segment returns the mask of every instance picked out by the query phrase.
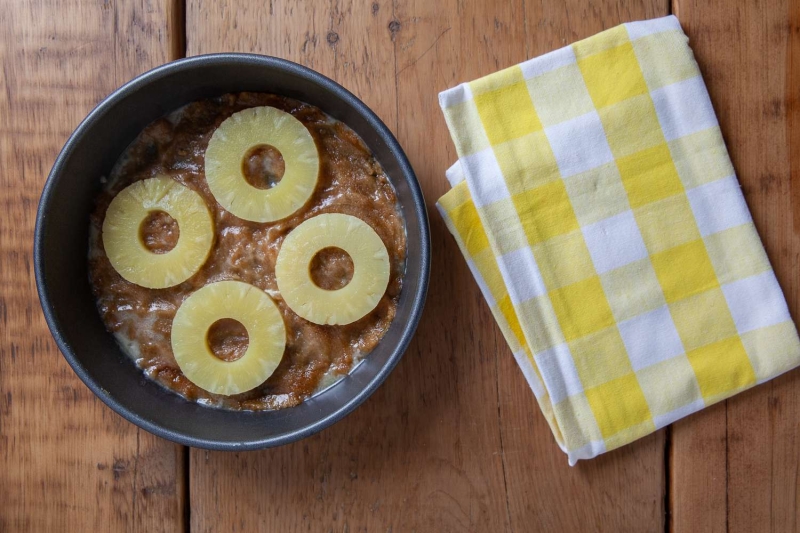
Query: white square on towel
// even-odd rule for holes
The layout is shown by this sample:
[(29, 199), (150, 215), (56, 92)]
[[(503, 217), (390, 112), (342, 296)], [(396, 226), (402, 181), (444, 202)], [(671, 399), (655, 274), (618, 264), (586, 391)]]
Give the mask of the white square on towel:
[(552, 403), (556, 404), (568, 397), (582, 392), (583, 388), (569, 348), (566, 344), (559, 344), (534, 356), (535, 361), (543, 377), (546, 386), (550, 394)]
[(576, 58), (574, 52), (571, 47), (567, 46), (553, 51), (520, 64), (524, 79), (530, 79), (564, 66), (576, 63)]
[(649, 312), (619, 323), (618, 327), (630, 359), (632, 367), (636, 371), (684, 353), (683, 346), (670, 314), (669, 309), (666, 305)]
[(632, 41), (645, 36), (672, 30), (681, 30), (680, 23), (676, 17), (673, 15), (655, 19), (631, 22), (623, 24), (627, 30), (630, 40)]
[(607, 141), (600, 117), (595, 110), (568, 121), (546, 128), (545, 131), (557, 161), (562, 179), (600, 166), (615, 160)]
[(530, 248), (526, 246), (498, 257), (498, 266), (508, 289), (509, 295), (512, 303), (518, 304), (547, 292), (544, 282), (533, 254)]
[(747, 223), (751, 222), (751, 218), (739, 185), (734, 175), (693, 188), (686, 192), (701, 235), (705, 236)]
[(472, 99), (473, 97), (469, 84), (463, 83), (455, 87), (439, 93), (439, 98), (440, 106), (443, 108), (451, 107), (462, 103)]
[(506, 185), (500, 168), (493, 151), (491, 147), (473, 154), (465, 156), (460, 159), (465, 176), (476, 207), (481, 207), (503, 199), (510, 198), (510, 193)]
[(705, 84), (701, 76), (696, 76), (652, 91), (651, 95), (662, 130), (667, 142), (718, 125)]
[(790, 320), (790, 316), (781, 290), (773, 271), (769, 270), (765, 272), (723, 285), (722, 289), (739, 334), (756, 329), (773, 325)]
[(597, 273), (602, 274), (606, 272), (647, 257), (648, 253), (631, 210), (622, 213), (602, 220), (582, 228), (584, 237)]
[(688, 416), (704, 408), (705, 404), (703, 400), (700, 399), (683, 406), (663, 415), (658, 415), (654, 416), (654, 422), (656, 429), (662, 428), (680, 419)]
[(448, 181), (452, 187), (454, 187), (466, 179), (465, 178), (460, 160), (458, 160), (446, 170), (445, 174)]

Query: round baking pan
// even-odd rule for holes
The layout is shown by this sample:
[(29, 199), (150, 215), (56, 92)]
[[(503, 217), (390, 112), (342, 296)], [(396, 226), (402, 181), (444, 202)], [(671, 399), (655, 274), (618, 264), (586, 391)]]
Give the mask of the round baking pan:
[[(159, 436), (185, 445), (218, 450), (250, 450), (285, 444), (313, 434), (343, 418), (373, 393), (399, 361), (413, 336), (423, 308), (429, 275), (430, 249), (428, 222), (423, 196), (411, 166), (394, 136), (371, 110), (343, 87), (314, 71), (283, 59), (249, 54), (216, 54), (177, 60), (139, 76), (104, 99), (75, 130), (57, 158), (43, 190), (37, 215), (34, 252), (36, 281), (43, 312), (58, 347), (77, 375), (103, 402), (131, 422)], [(122, 152), (149, 123), (190, 102), (239, 91), (266, 92), (291, 97), (316, 106), (356, 131), (369, 147), (394, 185), (407, 231), (407, 256), (405, 277), (395, 319), (377, 347), (341, 381), (294, 407), (275, 411), (232, 411), (209, 407), (187, 400), (145, 377), (102, 324), (90, 286), (88, 272), (89, 217), (101, 185), (101, 177), (107, 175)]]

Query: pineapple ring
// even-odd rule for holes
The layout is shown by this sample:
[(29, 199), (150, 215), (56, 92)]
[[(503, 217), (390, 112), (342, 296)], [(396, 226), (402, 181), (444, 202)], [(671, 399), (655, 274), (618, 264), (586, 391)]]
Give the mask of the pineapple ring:
[[(103, 224), (102, 233), (103, 245), (107, 256), (115, 270), (128, 281), (147, 288), (159, 289), (173, 286), (181, 283), (193, 275), (202, 267), (210, 252), (214, 238), (213, 221), (207, 205), (198, 193), (164, 175), (136, 182), (121, 191), (109, 204)], [(140, 226), (150, 213), (155, 211), (164, 211), (177, 222), (180, 232), (177, 244), (172, 250), (162, 254), (156, 254), (147, 249), (140, 237)]]
[[(388, 286), (390, 271), (389, 256), (385, 245), (379, 236), (367, 223), (356, 217), (343, 214), (322, 214), (305, 221), (288, 234), (281, 246), (275, 266), (276, 281), (282, 296), (288, 305), (298, 316), (317, 324), (340, 325), (352, 323), (366, 315), (376, 307)], [(309, 267), (314, 256), (321, 250), (328, 247), (337, 247), (348, 253), (353, 261), (354, 271), (351, 281), (341, 289), (327, 290), (318, 287), (311, 278)]]
[[(180, 306), (172, 323), (171, 342), (175, 359), (186, 378), (199, 387), (212, 393), (226, 395), (236, 394), (250, 390), (262, 384), (274, 371), (281, 361), (286, 341), (285, 325), (277, 306), (269, 296), (257, 287), (238, 281), (222, 281), (206, 285), (190, 295)], [(207, 340), (208, 330), (215, 322), (225, 317), (239, 321), (246, 329), (250, 340), (243, 356), (233, 361), (224, 361), (213, 354)]]
[[(304, 125), (290, 114), (272, 107), (254, 107), (235, 113), (227, 119), (214, 131), (205, 153), (205, 170), (207, 182), (212, 193), (223, 208), (241, 219), (262, 223), (277, 221), (290, 215), (299, 209), (309, 200), (316, 186), (319, 170), (319, 157), (314, 139)], [(242, 167), (242, 160), (251, 148), (264, 144), (272, 146), (280, 152), (285, 162), (285, 170), (282, 178), (274, 187), (266, 189), (255, 188), (247, 182)]]

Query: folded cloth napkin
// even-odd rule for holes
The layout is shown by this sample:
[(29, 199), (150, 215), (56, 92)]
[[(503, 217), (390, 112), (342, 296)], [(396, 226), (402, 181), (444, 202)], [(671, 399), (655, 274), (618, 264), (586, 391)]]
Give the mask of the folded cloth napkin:
[(570, 464), (624, 445), (674, 421), (800, 365), (800, 343), (782, 293), (753, 224), (728, 155), (702, 78), (677, 18), (671, 17), (625, 24), (572, 45), (441, 93), (439, 99), (460, 160), (447, 172), (452, 189), (440, 199), (438, 205)]

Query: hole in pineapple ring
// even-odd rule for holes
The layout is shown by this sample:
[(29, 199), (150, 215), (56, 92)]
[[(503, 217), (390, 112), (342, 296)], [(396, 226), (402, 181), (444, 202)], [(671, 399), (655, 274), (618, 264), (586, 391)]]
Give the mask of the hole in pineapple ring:
[(269, 189), (277, 185), (281, 180), (285, 172), (285, 161), (280, 151), (276, 148), (267, 144), (260, 144), (250, 148), (245, 154), (242, 160), (242, 172), (247, 183), (258, 189)]
[(320, 288), (326, 290), (337, 290), (342, 288), (349, 284), (353, 277), (354, 271), (354, 263), (350, 255), (342, 249), (337, 247), (327, 247), (320, 250), (313, 256), (309, 266), (309, 271), (310, 277), (314, 284)]
[(224, 361), (229, 362), (235, 361), (241, 358), (245, 353), (249, 345), (249, 336), (247, 330), (243, 324), (235, 319), (225, 318), (216, 321), (209, 328), (206, 335), (206, 341), (211, 352), (218, 358)]
[(177, 221), (170, 215), (166, 212), (161, 210), (155, 210), (149, 212), (145, 218), (141, 222), (139, 230), (139, 236), (143, 244), (148, 251), (157, 254), (164, 254), (174, 249), (178, 242), (180, 235), (180, 230)]

